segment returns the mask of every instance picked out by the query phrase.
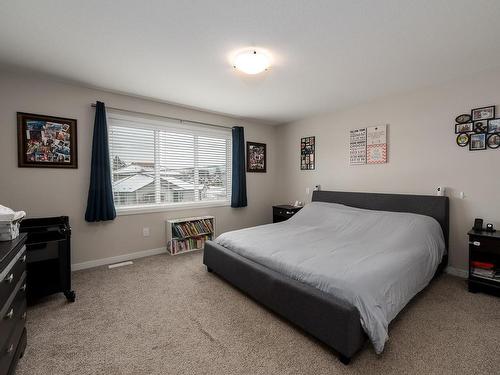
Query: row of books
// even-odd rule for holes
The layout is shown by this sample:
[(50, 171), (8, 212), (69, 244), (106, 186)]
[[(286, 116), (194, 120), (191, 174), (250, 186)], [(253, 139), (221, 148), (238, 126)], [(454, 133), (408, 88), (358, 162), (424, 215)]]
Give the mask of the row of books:
[(204, 248), (203, 247), (206, 241), (211, 239), (212, 235), (205, 235), (194, 238), (180, 239), (174, 239), (170, 240), (167, 244), (167, 249), (171, 254), (175, 254), (186, 251), (191, 250)]
[(488, 278), (500, 281), (500, 270), (495, 269), (495, 264), (488, 262), (484, 262), (475, 261), (471, 262), (471, 271), (472, 275), (485, 278)]
[(197, 236), (201, 234), (213, 233), (213, 222), (209, 219), (200, 219), (200, 220), (178, 223), (172, 225), (172, 233), (173, 237), (183, 238), (193, 236)]

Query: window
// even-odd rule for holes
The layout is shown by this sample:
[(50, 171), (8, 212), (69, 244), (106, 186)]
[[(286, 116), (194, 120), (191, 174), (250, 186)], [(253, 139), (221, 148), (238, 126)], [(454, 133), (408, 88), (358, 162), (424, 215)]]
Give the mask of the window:
[(185, 122), (180, 122), (155, 118), (143, 118), (111, 112), (108, 115), (109, 140), (114, 201), (118, 212), (139, 212), (159, 210), (167, 208), (196, 207), (211, 205), (225, 205), (230, 203), (231, 187), (231, 130)]

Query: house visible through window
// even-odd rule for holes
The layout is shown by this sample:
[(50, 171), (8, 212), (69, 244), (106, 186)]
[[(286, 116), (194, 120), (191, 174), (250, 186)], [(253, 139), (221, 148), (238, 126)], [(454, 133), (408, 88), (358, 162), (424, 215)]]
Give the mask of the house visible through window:
[(154, 118), (143, 118), (111, 112), (108, 116), (109, 138), (112, 174), (112, 182), (115, 205), (117, 209), (144, 209), (152, 207), (200, 206), (214, 204), (229, 204), (231, 192), (231, 129), (227, 129), (190, 123), (177, 123), (173, 121)]

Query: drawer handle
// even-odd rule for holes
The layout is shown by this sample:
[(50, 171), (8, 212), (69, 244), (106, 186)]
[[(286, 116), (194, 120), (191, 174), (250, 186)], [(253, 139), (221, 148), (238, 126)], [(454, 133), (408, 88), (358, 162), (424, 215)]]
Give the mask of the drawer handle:
[(14, 278), (14, 274), (12, 272), (10, 275), (5, 278), (5, 281), (8, 283), (12, 283), (12, 282)]
[(474, 246), (480, 247), (479, 246), (482, 244), (478, 241), (474, 241), (469, 243), (472, 244)]
[(289, 215), (293, 214), (293, 211), (286, 211), (286, 214)]
[(24, 292), (25, 291), (27, 286), (25, 282), (21, 287), (20, 290)]
[(25, 254), (20, 258), (21, 262), (21, 263), (25, 263), (26, 261), (26, 254)]
[(12, 307), (11, 310), (5, 315), (5, 319), (12, 319), (14, 314), (14, 311)]
[(14, 346), (15, 345), (11, 344), (6, 351), (8, 355), (9, 354), (12, 353), (14, 348)]
[(27, 314), (28, 313), (24, 312), (23, 313), (21, 317), (22, 320), (26, 320)]

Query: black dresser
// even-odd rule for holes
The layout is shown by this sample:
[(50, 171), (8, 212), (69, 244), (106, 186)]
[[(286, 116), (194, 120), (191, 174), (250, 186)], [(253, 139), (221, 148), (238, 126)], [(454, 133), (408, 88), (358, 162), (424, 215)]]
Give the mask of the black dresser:
[(275, 223), (287, 220), (300, 210), (302, 208), (301, 206), (283, 205), (276, 205), (274, 206), (273, 207), (273, 223)]
[(0, 375), (13, 374), (18, 360), (24, 353), (26, 345), (26, 330), (25, 326), (26, 316), (26, 247), (25, 249), (26, 234), (21, 234), (19, 237), (11, 241), (0, 242), (0, 351)]
[(468, 285), (469, 291), (473, 293), (478, 292), (484, 292), (500, 296), (500, 231), (492, 232), (472, 230), (468, 232), (469, 240), (469, 274)]

